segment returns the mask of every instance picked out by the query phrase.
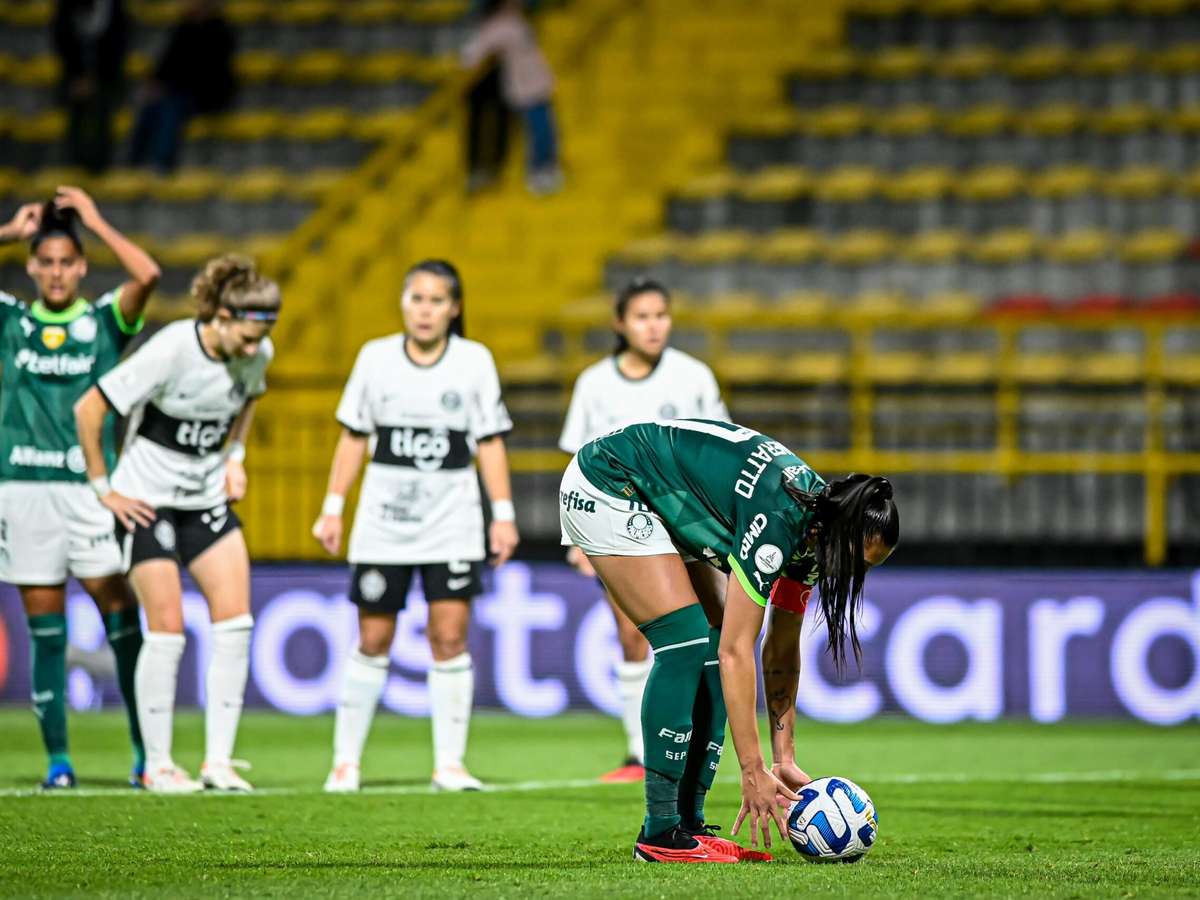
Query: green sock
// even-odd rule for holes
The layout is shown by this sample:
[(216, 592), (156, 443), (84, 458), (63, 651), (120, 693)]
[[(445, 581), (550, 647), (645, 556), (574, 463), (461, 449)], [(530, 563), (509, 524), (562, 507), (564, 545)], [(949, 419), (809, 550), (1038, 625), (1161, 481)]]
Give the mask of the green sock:
[(700, 605), (693, 604), (642, 624), (639, 628), (656, 652), (644, 693), (642, 715), (646, 775), (645, 784), (647, 814), (644, 823), (644, 832), (647, 837), (657, 836), (678, 824), (679, 783), (686, 769), (689, 744), (693, 738), (692, 714), (708, 648), (708, 624)]
[(135, 668), (142, 645), (142, 634), (137, 606), (129, 606), (105, 616), (105, 625), (109, 644), (114, 654), (119, 687), (126, 709), (135, 766), (144, 764), (145, 754), (138, 719), (135, 695)]
[(65, 699), (67, 630), (65, 615), (56, 613), (28, 617), (31, 648), (31, 681), (33, 710), (38, 719), (44, 744), (52, 764), (69, 764)]
[(687, 767), (679, 785), (678, 810), (684, 824), (696, 828), (705, 822), (704, 807), (707, 793), (711, 788), (720, 762), (726, 729), (726, 714), (718, 660), (720, 629), (709, 630), (709, 639), (702, 679), (699, 687), (693, 712), (693, 738), (689, 748)]

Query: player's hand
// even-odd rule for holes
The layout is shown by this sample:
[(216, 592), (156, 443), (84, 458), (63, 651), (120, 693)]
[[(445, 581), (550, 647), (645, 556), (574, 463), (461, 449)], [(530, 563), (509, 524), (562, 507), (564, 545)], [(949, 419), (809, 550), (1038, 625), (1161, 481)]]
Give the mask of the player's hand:
[(156, 510), (146, 502), (112, 491), (100, 499), (101, 503), (112, 512), (117, 520), (126, 531), (132, 532), (137, 526), (148, 527), (156, 520)]
[(764, 847), (770, 848), (772, 844), (770, 824), (773, 819), (781, 837), (787, 839), (787, 825), (783, 810), (787, 803), (800, 799), (793, 791), (763, 766), (759, 766), (742, 772), (742, 803), (731, 833), (736, 835), (744, 821), (749, 821), (751, 847), (756, 847), (761, 831)]
[(82, 224), (89, 229), (94, 229), (102, 220), (96, 205), (90, 196), (81, 188), (63, 185), (57, 188), (54, 203), (59, 210), (72, 209), (76, 211)]
[(576, 546), (571, 546), (568, 550), (566, 556), (566, 561), (580, 574), (591, 579), (595, 577), (595, 571), (586, 554), (582, 549)]
[(334, 556), (338, 555), (341, 546), (343, 529), (343, 521), (341, 516), (327, 515), (320, 515), (311, 530), (313, 535), (329, 555)]
[(793, 761), (786, 763), (775, 763), (771, 768), (772, 773), (784, 784), (793, 790), (797, 790), (812, 781), (813, 779)]
[(246, 492), (248, 479), (244, 466), (240, 463), (233, 460), (227, 460), (225, 474), (225, 488), (228, 498), (232, 502), (237, 502), (244, 498)]
[(519, 535), (515, 523), (511, 521), (493, 521), (490, 526), (489, 533), (489, 546), (493, 566), (498, 567), (504, 564), (511, 557), (519, 542)]
[(13, 241), (23, 241), (32, 238), (40, 225), (43, 206), (37, 203), (23, 204), (7, 224), (0, 231), (5, 239)]

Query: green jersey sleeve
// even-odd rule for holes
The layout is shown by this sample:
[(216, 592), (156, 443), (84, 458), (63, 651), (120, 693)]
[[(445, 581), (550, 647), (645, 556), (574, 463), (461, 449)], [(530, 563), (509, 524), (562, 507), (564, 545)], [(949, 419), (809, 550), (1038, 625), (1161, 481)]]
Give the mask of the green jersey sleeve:
[(117, 287), (98, 298), (94, 303), (98, 325), (108, 333), (116, 347), (123, 348), (144, 328), (144, 315), (132, 323), (126, 321), (120, 307), (121, 287)]
[(20, 315), (23, 307), (20, 301), (12, 295), (4, 291), (0, 291), (0, 326), (10, 318)]

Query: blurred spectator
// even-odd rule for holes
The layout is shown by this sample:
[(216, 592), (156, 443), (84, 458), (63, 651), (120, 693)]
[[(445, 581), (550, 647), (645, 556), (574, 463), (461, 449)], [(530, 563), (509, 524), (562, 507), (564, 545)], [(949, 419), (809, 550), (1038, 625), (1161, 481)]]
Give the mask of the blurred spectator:
[(60, 60), (62, 76), (60, 95), (68, 115), (66, 158), (70, 164), (98, 173), (108, 167), (112, 157), (112, 119), (123, 97), (125, 56), (127, 51), (129, 27), (122, 0), (58, 0), (52, 25), (54, 47)]
[(192, 115), (212, 114), (225, 110), (232, 104), (237, 89), (233, 67), (236, 42), (233, 30), (221, 13), (219, 0), (188, 0), (144, 89), (132, 138), (131, 159), (132, 165), (150, 165), (162, 172), (169, 172), (177, 166), (184, 130)]
[(511, 111), (504, 98), (500, 65), (489, 63), (487, 69), (474, 83), (468, 94), (468, 128), (467, 133), (468, 191), (473, 192), (485, 189), (497, 181), (508, 155)]
[(473, 69), (492, 57), (499, 60), (503, 95), (509, 106), (520, 113), (525, 123), (528, 152), (527, 183), (533, 193), (552, 193), (561, 187), (562, 178), (558, 160), (557, 139), (551, 99), (553, 91), (553, 77), (530, 24), (524, 17), (520, 0), (493, 0), (485, 4), (485, 18), (463, 50), (463, 63)]

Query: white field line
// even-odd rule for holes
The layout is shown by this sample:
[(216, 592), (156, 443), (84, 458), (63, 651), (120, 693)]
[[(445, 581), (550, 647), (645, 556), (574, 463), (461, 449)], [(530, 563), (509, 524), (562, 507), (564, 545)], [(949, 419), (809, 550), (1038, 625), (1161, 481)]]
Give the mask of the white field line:
[[(983, 775), (972, 773), (898, 773), (874, 775), (855, 774), (854, 779), (863, 786), (923, 784), (970, 784), (974, 783), (1043, 784), (1110, 783), (1138, 780), (1156, 782), (1200, 782), (1200, 769), (1144, 770), (1126, 770), (1114, 769), (1071, 772), (1036, 772), (1007, 775)], [(0, 799), (39, 797), (67, 798), (96, 797), (130, 797), (144, 794), (125, 787), (81, 788), (63, 790), (43, 791), (38, 788), (0, 788)], [(568, 779), (564, 780), (539, 780), (490, 785), (486, 787), (484, 793), (513, 793), (610, 787), (595, 779)], [(316, 783), (311, 787), (260, 788), (251, 795), (211, 791), (190, 795), (204, 798), (256, 796), (308, 796), (321, 793), (320, 787)], [(367, 785), (358, 793), (369, 796), (424, 796), (439, 793), (428, 785), (396, 785), (374, 786)], [(726, 777), (717, 780), (729, 784), (736, 783), (738, 779)]]

